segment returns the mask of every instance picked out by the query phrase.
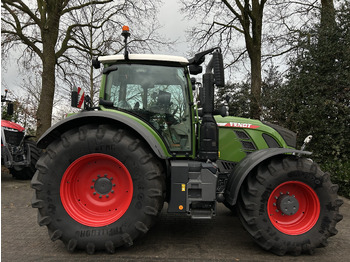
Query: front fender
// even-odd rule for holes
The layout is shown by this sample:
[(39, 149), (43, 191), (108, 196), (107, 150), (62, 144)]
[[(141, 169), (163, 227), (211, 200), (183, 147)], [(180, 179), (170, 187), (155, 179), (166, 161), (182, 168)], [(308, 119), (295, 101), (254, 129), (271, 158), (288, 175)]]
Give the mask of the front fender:
[(286, 154), (309, 155), (313, 154), (307, 151), (303, 151), (287, 148), (267, 148), (269, 149), (264, 149), (256, 151), (250, 154), (241, 161), (235, 168), (231, 173), (226, 187), (225, 194), (225, 200), (231, 205), (235, 205), (237, 200), (239, 191), (242, 184), (245, 179), (252, 170), (259, 164), (263, 161), (268, 159), (274, 156)]
[(37, 143), (38, 148), (45, 149), (48, 145), (59, 137), (68, 130), (87, 124), (109, 124), (118, 127), (131, 129), (144, 139), (152, 149), (157, 156), (162, 159), (165, 159), (172, 156), (168, 152), (165, 145), (157, 133), (152, 128), (145, 124), (142, 124), (140, 120), (135, 117), (128, 115), (121, 114), (112, 112), (100, 111), (84, 111), (77, 114), (71, 116), (57, 123), (48, 129), (40, 138)]

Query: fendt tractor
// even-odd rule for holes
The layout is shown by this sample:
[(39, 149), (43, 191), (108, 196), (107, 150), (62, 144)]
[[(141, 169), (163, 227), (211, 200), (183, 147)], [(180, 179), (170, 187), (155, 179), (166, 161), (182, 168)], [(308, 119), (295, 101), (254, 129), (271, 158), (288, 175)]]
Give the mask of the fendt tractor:
[[(33, 140), (31, 136), (25, 134), (25, 128), (18, 124), (9, 120), (1, 119), (1, 164), (8, 168), (10, 172), (14, 178), (23, 180), (27, 179), (31, 179), (36, 171), (35, 165), (40, 156), (41, 150), (37, 148), (35, 141)], [(7, 99), (8, 90), (5, 88), (5, 94), (1, 96), (1, 101), (3, 105), (7, 104), (7, 114), (12, 116), (13, 112), (13, 102)]]
[[(123, 27), (125, 47), (123, 54), (97, 57), (91, 62), (96, 69), (104, 65), (98, 107), (92, 107), (91, 98), (85, 97), (84, 110), (68, 117), (51, 127), (38, 141), (38, 147), (46, 150), (37, 163), (37, 170), (30, 185), (36, 190), (31, 206), (38, 209), (38, 222), (40, 226), (47, 226), (51, 241), (62, 240), (70, 252), (81, 248), (90, 254), (100, 250), (113, 253), (117, 247), (133, 245), (135, 240), (149, 231), (167, 201), (167, 213), (181, 213), (195, 219), (212, 219), (215, 215), (218, 201), (236, 210), (244, 227), (262, 248), (279, 255), (289, 254), (313, 253), (316, 248), (326, 246), (328, 238), (337, 234), (336, 225), (342, 218), (338, 211), (343, 201), (337, 197), (338, 186), (331, 183), (329, 174), (322, 171), (318, 165), (309, 158), (310, 152), (296, 149), (296, 134), (280, 126), (256, 120), (227, 116), (225, 109), (218, 110), (222, 115), (214, 115), (214, 87), (224, 87), (223, 57), (219, 47), (198, 53), (191, 60), (175, 56), (136, 54), (129, 53), (127, 45), (130, 33), (127, 27)], [(202, 72), (202, 65), (207, 55), (211, 58), (206, 67), (201, 86), (189, 77)], [(77, 106), (82, 100), (75, 90), (72, 94), (72, 105)], [(199, 103), (193, 94), (196, 87), (201, 88)]]

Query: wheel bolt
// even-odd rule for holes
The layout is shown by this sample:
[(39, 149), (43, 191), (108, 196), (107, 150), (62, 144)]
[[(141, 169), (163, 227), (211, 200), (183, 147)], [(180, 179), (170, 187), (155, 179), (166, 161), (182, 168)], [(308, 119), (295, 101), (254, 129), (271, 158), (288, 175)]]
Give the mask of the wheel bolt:
[(113, 177), (110, 177), (110, 180), (113, 180)]
[(93, 179), (92, 182), (96, 182), (96, 179)]
[(111, 190), (111, 193), (114, 193), (114, 190)]
[(96, 192), (93, 192), (93, 195), (96, 195)]
[(105, 174), (104, 173), (104, 177), (107, 177), (109, 175)]
[(113, 184), (113, 187), (117, 186), (115, 185), (117, 184)]
[(109, 195), (107, 193), (106, 198), (109, 198)]
[(95, 187), (93, 185), (89, 187), (92, 189)]
[(102, 197), (102, 195), (99, 195), (100, 200)]

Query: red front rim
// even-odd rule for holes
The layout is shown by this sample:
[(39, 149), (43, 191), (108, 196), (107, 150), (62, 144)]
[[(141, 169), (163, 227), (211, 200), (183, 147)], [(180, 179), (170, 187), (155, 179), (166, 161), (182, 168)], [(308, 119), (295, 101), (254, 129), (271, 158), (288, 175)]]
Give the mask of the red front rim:
[(319, 199), (315, 191), (305, 183), (297, 181), (290, 181), (281, 184), (272, 192), (268, 200), (267, 207), (269, 218), (274, 227), (283, 233), (290, 235), (298, 235), (308, 232), (316, 223), (320, 214), (320, 204)]
[(84, 225), (94, 227), (99, 227), (108, 225), (116, 221), (124, 215), (128, 208), (131, 202), (133, 194), (133, 185), (131, 176), (126, 167), (117, 159), (109, 155), (104, 154), (94, 153), (79, 158), (72, 163), (65, 172), (62, 179), (60, 187), (60, 195), (63, 206), (69, 215), (76, 221)]

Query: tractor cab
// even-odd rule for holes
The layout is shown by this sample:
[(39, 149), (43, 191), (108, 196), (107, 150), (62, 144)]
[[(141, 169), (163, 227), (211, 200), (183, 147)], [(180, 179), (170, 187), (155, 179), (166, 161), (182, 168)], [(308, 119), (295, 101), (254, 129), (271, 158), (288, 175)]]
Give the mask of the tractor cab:
[[(127, 46), (127, 39), (130, 35), (127, 26), (123, 31), (125, 47), (124, 55), (115, 55), (99, 57), (93, 60), (93, 66), (99, 69), (101, 62), (104, 66), (100, 94), (100, 109), (122, 112), (135, 116), (148, 126), (154, 129), (167, 148), (168, 153), (172, 156), (216, 160), (218, 156), (218, 127), (213, 116), (214, 110), (214, 86), (224, 86), (224, 77), (223, 60), (220, 48), (213, 48), (199, 53), (189, 60), (183, 57), (164, 55), (142, 54), (129, 54)], [(203, 85), (201, 89), (201, 121), (198, 132), (195, 132), (196, 123), (195, 116), (195, 106), (193, 101), (192, 86), (190, 75), (202, 73), (202, 64), (205, 59), (205, 55), (213, 54), (203, 75)]]
[(158, 132), (164, 139), (170, 151), (183, 152), (192, 152), (192, 123), (193, 116), (191, 108), (192, 95), (189, 91), (191, 85), (186, 67), (188, 62), (185, 58), (178, 57), (155, 55), (134, 55), (130, 54), (127, 61), (123, 55), (117, 55), (100, 57), (99, 61), (105, 64), (103, 79), (104, 79), (100, 93), (100, 106), (104, 109), (116, 110), (130, 114), (140, 119), (145, 122)]

